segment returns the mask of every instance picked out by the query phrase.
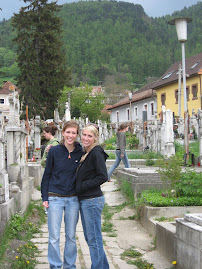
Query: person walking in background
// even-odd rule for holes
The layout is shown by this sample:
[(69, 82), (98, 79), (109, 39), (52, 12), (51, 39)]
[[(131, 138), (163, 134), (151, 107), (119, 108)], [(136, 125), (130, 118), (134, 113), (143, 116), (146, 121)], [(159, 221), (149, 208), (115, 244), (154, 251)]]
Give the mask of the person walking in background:
[(44, 168), (46, 164), (46, 160), (50, 147), (55, 146), (60, 144), (58, 140), (54, 137), (56, 132), (59, 129), (55, 126), (45, 126), (43, 130), (43, 134), (46, 140), (48, 140), (48, 142), (46, 146), (45, 147), (42, 158), (41, 163), (41, 164)]
[(125, 132), (127, 132), (129, 127), (127, 123), (123, 123), (119, 126), (118, 130), (117, 134), (116, 132), (117, 140), (116, 158), (116, 159), (114, 163), (110, 168), (108, 172), (108, 180), (110, 183), (111, 179), (110, 181), (111, 176), (114, 171), (119, 165), (121, 161), (122, 160), (125, 166), (125, 168), (130, 168), (130, 163), (129, 163), (127, 155), (125, 151), (126, 145), (126, 139)]
[(101, 228), (101, 216), (103, 208), (105, 203), (105, 199), (101, 190), (100, 185), (101, 185), (108, 180), (107, 170), (106, 165), (106, 160), (108, 156), (104, 151), (98, 144), (99, 135), (98, 130), (95, 126), (91, 125), (87, 125), (82, 132), (82, 141), (85, 153), (82, 157), (76, 173), (76, 191), (80, 204), (80, 212), (84, 235), (87, 243), (89, 247), (91, 259), (91, 269), (108, 269), (109, 265), (106, 256), (103, 246), (103, 242)]
[[(41, 191), (43, 203), (41, 204), (47, 209), (49, 237), (48, 246), (48, 260), (51, 268), (54, 269), (59, 268), (68, 269), (72, 269), (76, 268), (75, 264), (77, 255), (76, 238), (75, 240), (76, 227), (79, 216), (79, 202), (76, 193), (76, 170), (79, 164), (80, 159), (83, 154), (83, 150), (80, 144), (76, 142), (79, 131), (79, 125), (74, 121), (72, 120), (65, 123), (62, 130), (63, 140), (61, 144), (50, 148), (47, 158), (46, 165), (41, 185)], [(63, 213), (64, 213), (65, 233), (64, 261), (62, 262), (60, 254), (60, 232)]]

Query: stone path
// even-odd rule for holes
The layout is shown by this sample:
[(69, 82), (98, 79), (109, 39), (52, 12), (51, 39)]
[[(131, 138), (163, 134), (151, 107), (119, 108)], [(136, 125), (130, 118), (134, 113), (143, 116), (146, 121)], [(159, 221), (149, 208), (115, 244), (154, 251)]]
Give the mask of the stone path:
[[(103, 239), (105, 243), (105, 249), (110, 267), (110, 269), (131, 269), (138, 268), (134, 265), (127, 264), (126, 261), (121, 259), (121, 254), (128, 248), (133, 247), (143, 255), (142, 258), (148, 262), (153, 264), (156, 269), (170, 269), (172, 265), (154, 249), (153, 251), (152, 238), (138, 221), (128, 219), (129, 216), (135, 215), (135, 210), (125, 206), (122, 211), (113, 215), (112, 220), (117, 237), (109, 237), (107, 233), (103, 233)], [(77, 237), (77, 242), (78, 252), (76, 264), (77, 269), (90, 269), (91, 263), (89, 250), (84, 238), (80, 218), (79, 220), (76, 233)], [(47, 258), (48, 238), (48, 234), (47, 223), (41, 227), (42, 232), (40, 234), (36, 234), (32, 240), (38, 247), (40, 253), (37, 259), (39, 263), (37, 264), (36, 269), (48, 269), (49, 267)], [(102, 189), (105, 195), (106, 202), (110, 207), (120, 205), (124, 203), (125, 199), (119, 190), (119, 187), (113, 179), (113, 182), (107, 182), (103, 184)], [(61, 232), (61, 256), (63, 253), (65, 236), (64, 231), (64, 224), (63, 222)], [(40, 200), (40, 191), (35, 190), (32, 197), (33, 200)]]

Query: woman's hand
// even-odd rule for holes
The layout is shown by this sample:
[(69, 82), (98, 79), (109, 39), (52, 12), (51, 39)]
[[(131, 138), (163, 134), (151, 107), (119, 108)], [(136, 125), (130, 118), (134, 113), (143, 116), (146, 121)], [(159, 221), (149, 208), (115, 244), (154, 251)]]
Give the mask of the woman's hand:
[(47, 151), (45, 152), (49, 152), (50, 148), (54, 145), (47, 145), (45, 150)]
[(50, 207), (49, 206), (48, 201), (44, 201), (42, 204), (42, 206), (44, 206), (46, 208)]
[(121, 154), (122, 159), (124, 156), (124, 154)]

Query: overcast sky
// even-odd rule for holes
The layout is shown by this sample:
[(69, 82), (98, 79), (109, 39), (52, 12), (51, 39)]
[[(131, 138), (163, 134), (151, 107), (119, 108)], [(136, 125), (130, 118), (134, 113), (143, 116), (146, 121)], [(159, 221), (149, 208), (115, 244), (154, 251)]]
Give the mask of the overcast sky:
[[(171, 14), (175, 11), (178, 11), (184, 8), (185, 6), (188, 7), (202, 1), (202, 0), (129, 0), (126, 2), (131, 2), (135, 4), (141, 4), (144, 9), (147, 15), (154, 17), (159, 17), (164, 15)], [(24, 5), (24, 1), (22, 0), (0, 0), (0, 8), (3, 10), (0, 10), (0, 20), (1, 22), (4, 17), (6, 19), (10, 19), (13, 15), (13, 13), (18, 13), (20, 8)], [(63, 4), (68, 2), (68, 0), (58, 0), (58, 4)], [(49, 0), (49, 3), (53, 1)]]

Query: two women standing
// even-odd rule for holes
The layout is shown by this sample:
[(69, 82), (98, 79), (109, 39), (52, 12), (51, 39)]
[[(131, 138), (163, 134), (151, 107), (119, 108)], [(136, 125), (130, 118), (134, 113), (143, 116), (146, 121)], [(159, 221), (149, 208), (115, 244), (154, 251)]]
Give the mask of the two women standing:
[[(76, 141), (79, 130), (78, 124), (74, 121), (69, 121), (64, 126), (62, 132), (64, 140), (64, 144), (53, 147), (49, 150), (45, 171), (42, 180), (41, 188), (43, 204), (47, 209), (48, 213), (48, 228), (49, 232), (48, 259), (50, 264), (50, 268), (61, 268), (63, 264), (64, 269), (76, 268), (75, 264), (77, 252), (76, 245), (75, 235), (79, 214), (79, 207), (80, 209), (81, 217), (85, 238), (90, 250), (92, 264), (91, 269), (108, 269), (109, 267), (103, 246), (101, 230), (101, 215), (104, 205), (104, 197), (100, 188), (100, 185), (107, 181), (108, 177), (105, 162), (108, 156), (101, 147), (97, 145), (99, 135), (97, 129), (91, 125), (84, 128), (82, 135), (82, 140), (86, 154), (83, 155), (82, 147)], [(63, 212), (64, 216), (66, 240), (64, 251), (64, 261), (62, 262), (60, 255), (60, 231)]]

